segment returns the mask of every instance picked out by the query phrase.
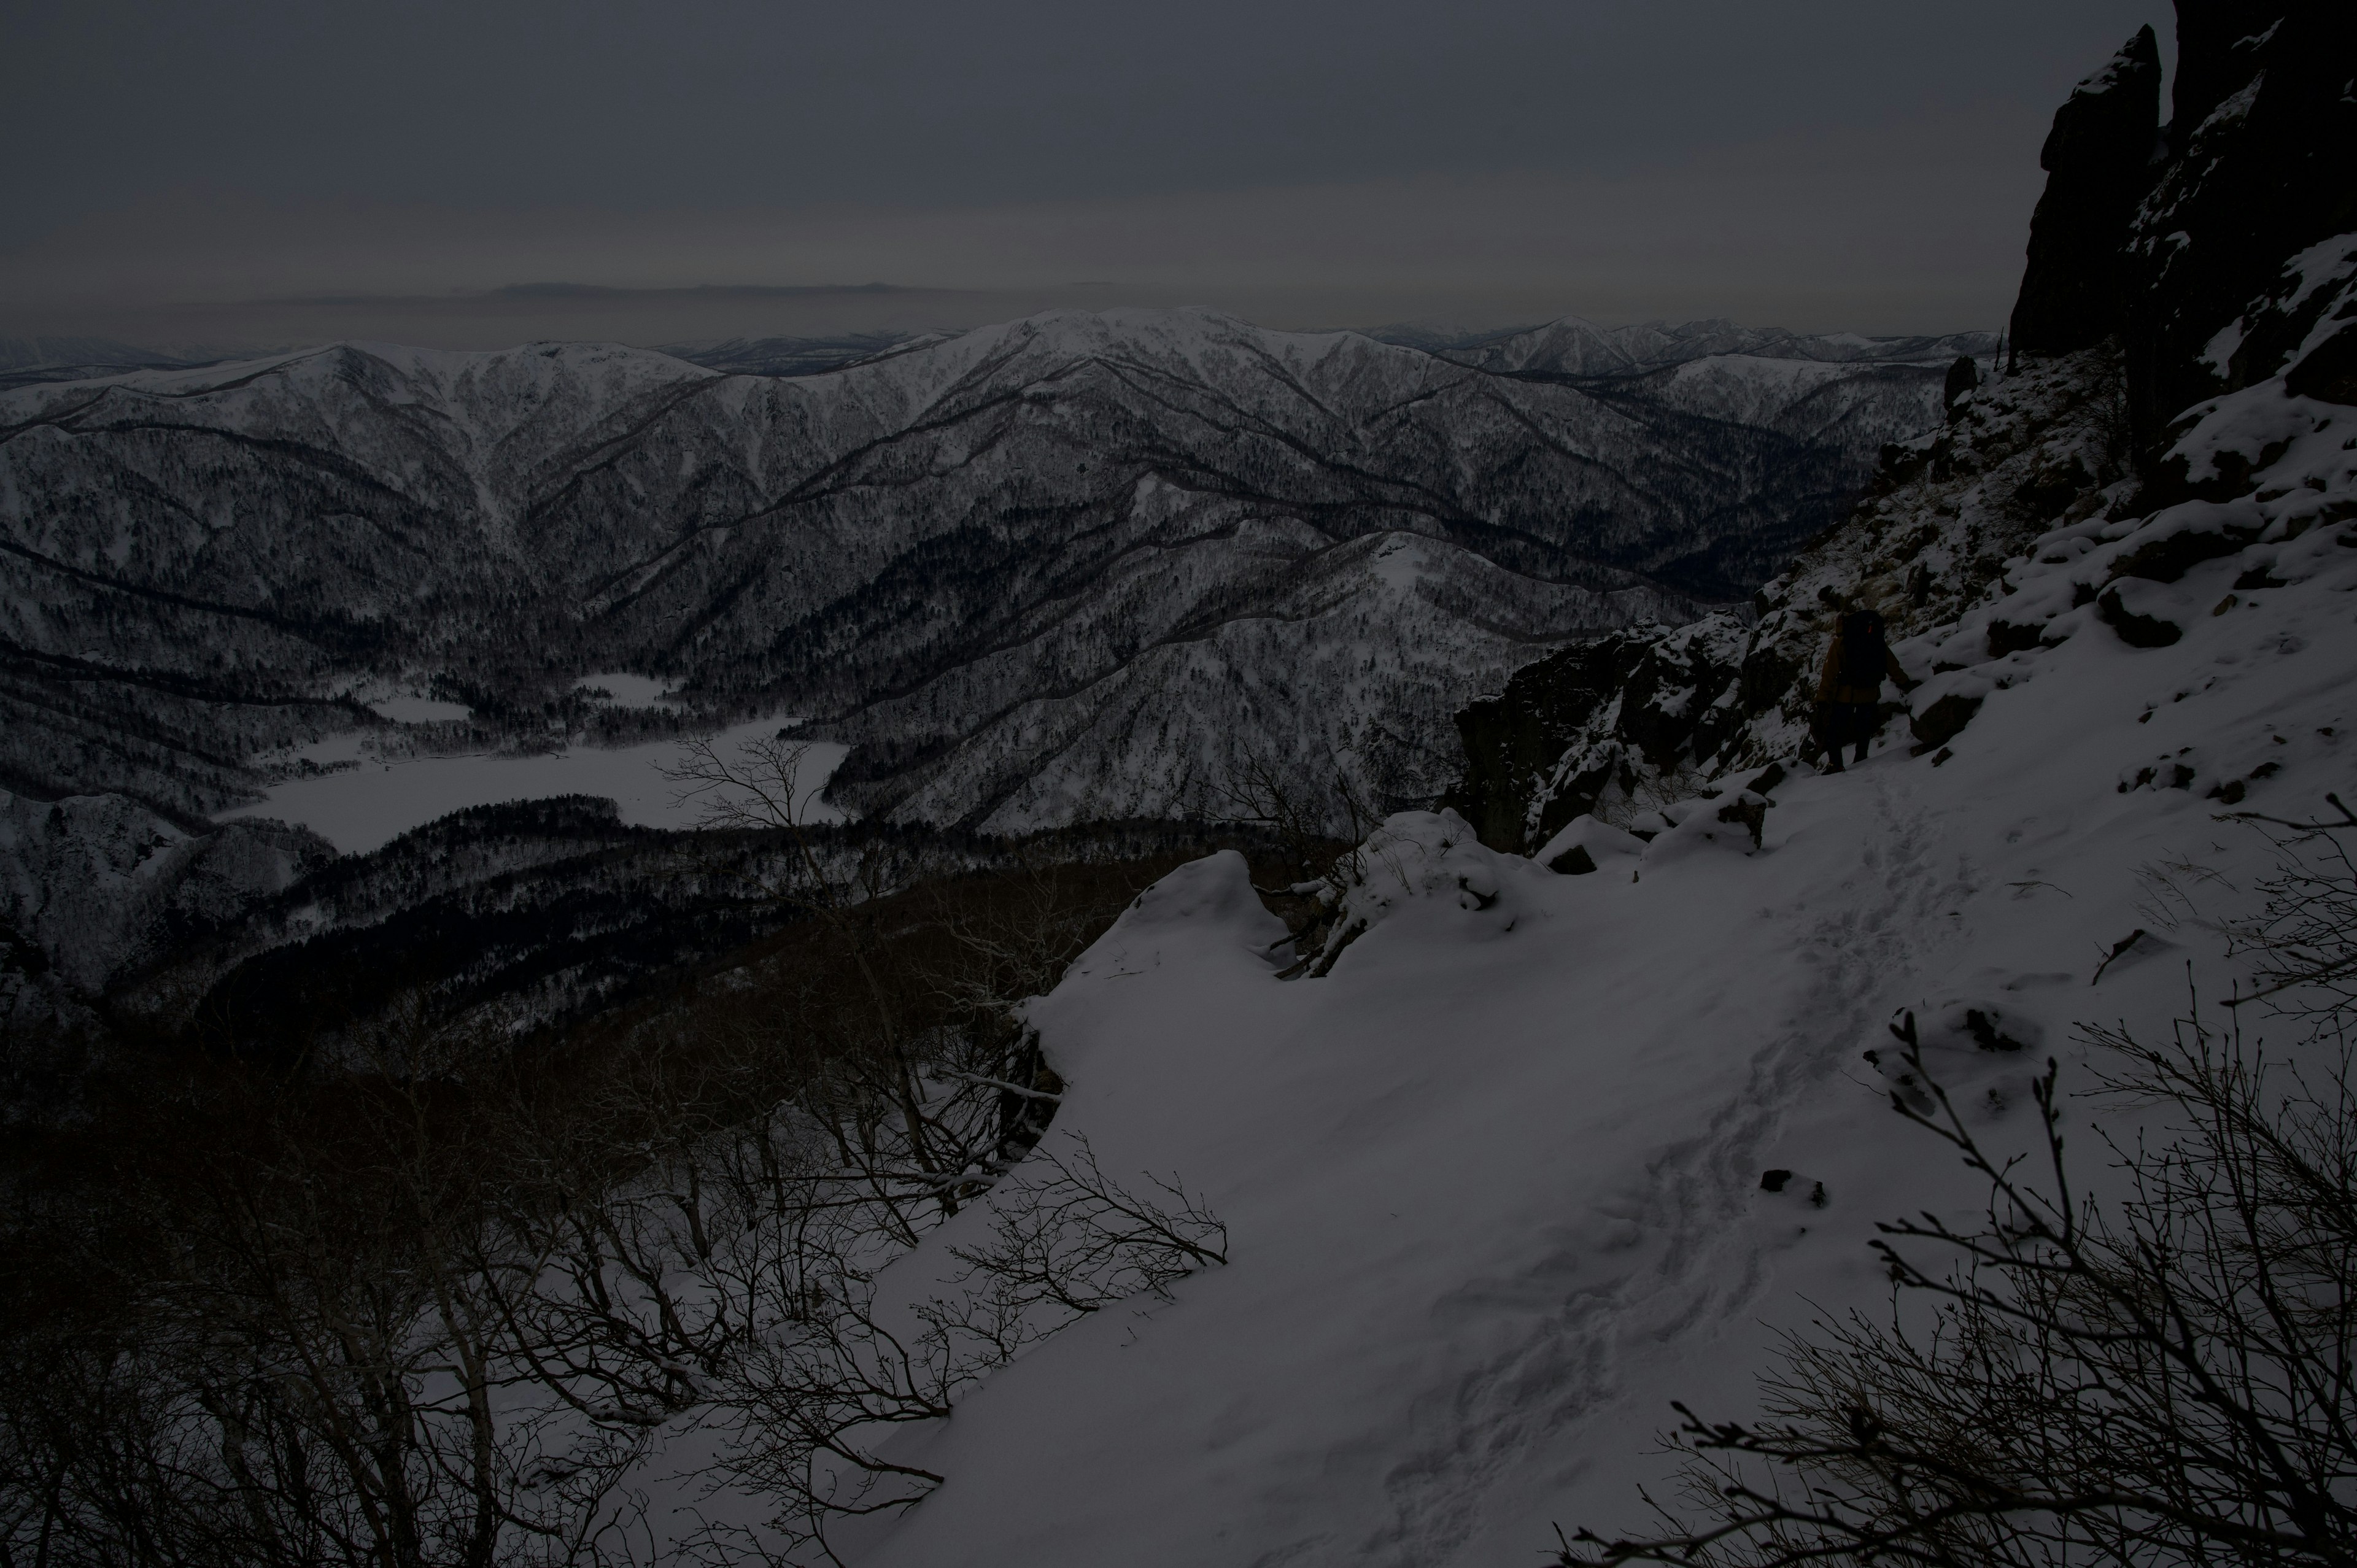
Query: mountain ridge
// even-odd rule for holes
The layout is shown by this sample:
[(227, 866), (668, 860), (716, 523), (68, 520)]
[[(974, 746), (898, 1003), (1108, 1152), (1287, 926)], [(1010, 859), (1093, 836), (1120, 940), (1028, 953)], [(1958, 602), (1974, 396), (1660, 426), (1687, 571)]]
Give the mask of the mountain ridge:
[[(1508, 650), (1607, 629), (1628, 614), (1683, 617), (1743, 588), (1837, 510), (1883, 443), (1935, 417), (1940, 368), (1858, 358), (1846, 371), (1700, 352), (1730, 340), (1718, 326), (1678, 340), (1682, 368), (1582, 387), (1492, 371), (1353, 333), (1276, 334), (1204, 310), (1051, 311), (792, 379), (726, 373), (657, 351), (582, 343), (470, 352), (360, 344), (19, 389), (0, 403), (0, 574), (15, 590), (0, 630), (0, 705), (11, 714), (8, 787), (38, 797), (117, 788), (190, 819), (253, 795), (277, 758), (351, 722), (334, 694), (358, 678), (403, 680), (476, 710), (472, 744), (527, 745), (575, 721), (563, 676), (619, 667), (659, 672), (716, 718), (790, 706), (856, 752), (844, 789), (856, 808), (1021, 832), (1058, 823), (985, 809), (1000, 780), (1035, 766), (1066, 772), (1041, 798), (1124, 817), (1168, 804), (1158, 786), (1121, 794), (1116, 719), (1055, 747), (981, 718), (1031, 708), (1090, 730), (1071, 704), (1155, 645), (1176, 625), (1293, 617), (1334, 545), (1402, 532), (1426, 537), (1436, 584), (1495, 567), (1519, 581), (1482, 619), (1426, 614), (1428, 647), (1404, 649), (1396, 728), (1420, 746), (1446, 746), (1448, 711), (1508, 668)], [(1108, 612), (1152, 561), (1195, 585), (1186, 606), (1143, 608), (1151, 635)], [(1298, 769), (1326, 763), (1292, 740), (1307, 709), (1270, 687), (1268, 719), (1251, 737)], [(1443, 786), (1439, 764), (1356, 761), (1364, 788), (1426, 799)], [(933, 776), (891, 779), (879, 758), (963, 748), (967, 799)], [(1168, 694), (1135, 723), (1216, 739), (1222, 717)], [(126, 700), (135, 669), (184, 681), (182, 707), (157, 719)], [(296, 706), (274, 718), (218, 698), (241, 687)], [(1280, 658), (1268, 639), (1239, 632), (1222, 649)], [(1862, 338), (1824, 355), (1880, 352)]]

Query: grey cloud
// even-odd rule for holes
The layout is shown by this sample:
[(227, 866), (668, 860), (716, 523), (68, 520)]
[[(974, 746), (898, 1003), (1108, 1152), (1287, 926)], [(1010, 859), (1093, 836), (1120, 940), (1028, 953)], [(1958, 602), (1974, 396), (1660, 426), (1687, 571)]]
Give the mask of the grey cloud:
[[(1932, 329), (1996, 321), (2013, 288), (2046, 118), (2072, 81), (2164, 6), (2143, 0), (1894, 5), (1877, 0), (1770, 5), (1697, 0), (1632, 3), (1067, 5), (873, 4), (208, 5), (87, 1), (20, 22), (0, 67), (0, 124), (13, 150), (0, 220), (0, 320), (264, 342), (404, 328), (422, 341), (598, 325), (630, 341), (748, 330), (835, 330), (1039, 303), (1206, 303), (1297, 326), (1414, 317), (1726, 314), (1792, 325)], [(693, 285), (846, 285), (872, 281), (924, 290), (924, 297), (679, 295)], [(471, 296), (537, 280), (662, 292), (627, 298)]]

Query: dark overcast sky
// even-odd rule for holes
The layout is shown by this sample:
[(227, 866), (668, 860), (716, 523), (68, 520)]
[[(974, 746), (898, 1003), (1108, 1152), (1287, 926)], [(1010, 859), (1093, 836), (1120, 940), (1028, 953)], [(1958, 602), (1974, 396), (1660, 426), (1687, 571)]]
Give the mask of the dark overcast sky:
[[(2169, 32), (2158, 0), (1795, 0), (1192, 1), (1185, 5), (909, 0), (302, 4), (7, 0), (0, 62), (0, 327), (112, 326), (165, 335), (315, 336), (389, 326), (436, 341), (485, 340), (587, 310), (624, 338), (869, 325), (1053, 301), (1206, 302), (1285, 324), (1405, 318), (1486, 322), (1578, 311), (1607, 317), (1714, 315), (1899, 330), (1994, 324), (2010, 300), (2046, 123), (2068, 88), (2146, 20)], [(451, 293), (556, 281), (640, 290), (883, 283), (941, 293), (448, 302)], [(311, 298), (272, 319), (240, 301)]]

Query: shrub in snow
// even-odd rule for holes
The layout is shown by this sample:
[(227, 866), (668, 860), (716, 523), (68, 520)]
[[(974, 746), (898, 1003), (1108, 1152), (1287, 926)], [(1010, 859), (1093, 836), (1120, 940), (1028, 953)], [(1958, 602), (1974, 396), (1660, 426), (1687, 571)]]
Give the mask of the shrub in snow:
[(1662, 1507), (1662, 1536), (1609, 1541), (1585, 1530), (1561, 1546), (1563, 1563), (1795, 1564), (1820, 1562), (2065, 1563), (2346, 1563), (2357, 1554), (2357, 1445), (2347, 1369), (2357, 1348), (2357, 1071), (2350, 955), (2357, 950), (2357, 866), (2337, 836), (2357, 828), (2345, 806), (2332, 823), (2298, 823), (2260, 914), (2226, 923), (2230, 938), (2263, 955), (2261, 993), (2326, 1048), (2322, 1071), (2304, 1073), (2191, 1009), (2165, 1044), (2115, 1027), (2082, 1031), (2115, 1061), (2094, 1092), (2162, 1109), (2149, 1136), (2111, 1146), (2126, 1182), (2109, 1203), (2076, 1197), (2063, 1155), (2055, 1063), (2036, 1080), (2045, 1176), (1981, 1146), (1939, 1058), (2035, 1046), (2035, 1027), (1989, 1002), (1951, 1001), (1893, 1026), (1902, 1049), (1886, 1067), (1896, 1111), (1954, 1150), (1989, 1186), (1983, 1222), (1960, 1228), (1934, 1213), (1886, 1224), (1875, 1247), (1899, 1293), (1887, 1320), (1856, 1313), (1790, 1338), (1761, 1388), (1764, 1420), (1721, 1423), (1680, 1409), (1689, 1513)]
[(902, 1426), (948, 1418), (960, 1398), (1025, 1349), (1082, 1317), (1143, 1294), (1166, 1295), (1170, 1283), (1228, 1257), (1226, 1227), (1176, 1183), (1147, 1177), (1157, 1194), (1140, 1197), (1106, 1176), (1084, 1136), (1051, 1140), (989, 1195), (987, 1239), (949, 1248), (963, 1272), (903, 1321), (879, 1299), (872, 1236), (806, 1213), (791, 1229), (794, 1246), (774, 1265), (783, 1289), (768, 1304), (791, 1309), (735, 1358), (715, 1402), (732, 1418), (736, 1439), (722, 1451), (721, 1469), (780, 1512), (769, 1522), (789, 1542), (834, 1556), (825, 1543), (829, 1526), (843, 1519), (911, 1508), (945, 1477), (881, 1451)]

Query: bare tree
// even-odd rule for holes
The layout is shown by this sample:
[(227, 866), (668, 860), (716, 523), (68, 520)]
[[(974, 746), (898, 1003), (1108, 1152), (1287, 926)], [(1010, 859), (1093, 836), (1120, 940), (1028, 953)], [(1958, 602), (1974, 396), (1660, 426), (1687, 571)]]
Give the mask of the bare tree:
[[(2151, 1140), (2114, 1150), (2126, 1195), (2110, 1205), (2074, 1196), (2063, 1152), (2053, 1062), (2036, 1085), (2045, 1144), (2043, 1180), (1985, 1150), (1926, 1068), (1910, 1026), (1901, 1031), (1908, 1067), (1926, 1098), (1893, 1097), (1898, 1112), (1953, 1149), (1990, 1184), (1986, 1222), (1967, 1230), (1929, 1215), (1880, 1227), (1895, 1300), (1887, 1318), (1855, 1314), (1788, 1338), (1762, 1388), (1767, 1418), (1748, 1423), (1684, 1417), (1674, 1444), (1688, 1454), (1680, 1506), (1659, 1505), (1662, 1534), (1609, 1541), (1585, 1530), (1561, 1545), (1564, 1563), (2225, 1563), (2357, 1562), (2357, 1112), (2344, 1011), (2322, 1015), (2333, 1049), (2321, 1077), (2270, 1061), (2233, 1026), (2213, 1026), (2196, 1005), (2163, 1046), (2116, 1028), (2084, 1031), (2116, 1061), (2097, 1090), (2164, 1109), (2169, 1121)], [(2311, 975), (2339, 972), (2312, 960), (2351, 939), (2336, 914), (2352, 884), (2335, 875), (2319, 904), (2313, 865), (2287, 877), (2316, 920), (2289, 950)]]
[(1322, 766), (1297, 768), (1257, 750), (1245, 750), (1235, 756), (1222, 777), (1204, 787), (1196, 809), (1207, 819), (1264, 828), (1274, 836), (1297, 885), (1281, 892), (1299, 893), (1299, 883), (1318, 878), (1340, 850), (1362, 840), (1382, 817), (1368, 796), (1353, 781), (1342, 757), (1328, 752)]
[[(798, 819), (796, 750), (782, 744), (725, 758), (690, 747), (718, 827), (774, 839), (773, 876), (756, 891), (792, 915), (775, 952), (714, 987), (729, 1006), (683, 1015), (643, 1007), (538, 1044), (455, 1025), (427, 999), (337, 1026), (335, 1045), (288, 1073), (231, 1065), (135, 1100), (0, 1185), (0, 1564), (579, 1564), (828, 1555), (826, 1526), (845, 1515), (912, 1506), (939, 1477), (888, 1457), (889, 1432), (944, 1415), (975, 1381), (1066, 1321), (1225, 1257), (1224, 1232), (1173, 1180), (1135, 1195), (1107, 1178), (1083, 1143), (1038, 1148), (1063, 1090), (1016, 1004), (1049, 986), (1131, 889), (1079, 867), (1022, 861), (989, 879), (908, 884), (908, 862)], [(631, 1479), (652, 1449), (696, 1425), (710, 1434), (703, 1485), (753, 1488), (777, 1513), (770, 1531), (679, 1539)], [(934, 1226), (980, 1202), (996, 1208), (934, 1295), (878, 1283)]]
[(878, 1445), (901, 1425), (946, 1418), (962, 1394), (1031, 1345), (1083, 1316), (1144, 1293), (1163, 1294), (1180, 1277), (1227, 1259), (1225, 1228), (1177, 1183), (1147, 1179), (1160, 1197), (1142, 1197), (1107, 1178), (1085, 1139), (1071, 1137), (1061, 1149), (1042, 1149), (988, 1197), (994, 1225), (987, 1240), (950, 1251), (963, 1268), (941, 1294), (897, 1312), (878, 1308), (876, 1250), (857, 1227), (834, 1223), (802, 1228), (771, 1301), (791, 1305), (780, 1331), (760, 1337), (726, 1402), (738, 1419), (725, 1463), (739, 1482), (783, 1505), (775, 1523), (791, 1550), (814, 1550), (833, 1561), (826, 1532), (835, 1520), (910, 1509), (943, 1479), (938, 1473), (885, 1457)]

